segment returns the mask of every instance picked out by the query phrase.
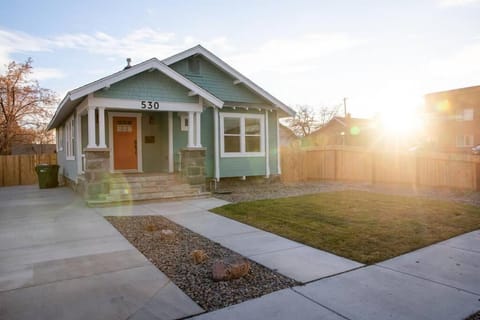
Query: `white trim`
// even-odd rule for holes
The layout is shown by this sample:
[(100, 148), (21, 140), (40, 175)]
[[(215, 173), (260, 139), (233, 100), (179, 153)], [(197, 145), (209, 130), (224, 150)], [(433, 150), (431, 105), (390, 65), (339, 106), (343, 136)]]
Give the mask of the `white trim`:
[(67, 120), (65, 124), (65, 150), (66, 160), (75, 160), (75, 148), (73, 144), (75, 143), (75, 118), (73, 113)]
[(266, 178), (269, 178), (270, 176), (270, 162), (269, 164), (270, 157), (269, 138), (268, 114), (268, 110), (265, 110), (265, 148), (266, 152), (265, 152), (266, 172)]
[(64, 139), (64, 126), (59, 126), (56, 133), (57, 135), (57, 152), (59, 152), (63, 151)]
[(96, 118), (95, 113), (95, 106), (89, 106), (88, 109), (88, 141), (87, 148), (97, 148), (96, 139), (96, 127), (95, 122)]
[(202, 147), (201, 142), (201, 112), (195, 112), (195, 147), (199, 148)]
[(168, 148), (169, 152), (168, 155), (169, 169), (169, 173), (173, 173), (174, 171), (174, 167), (173, 148), (173, 115), (171, 111), (169, 111), (168, 114)]
[[(265, 124), (264, 120), (265, 116), (262, 114), (236, 113), (220, 113), (220, 154), (222, 158), (241, 157), (265, 157)], [(240, 118), (240, 152), (225, 152), (224, 135), (224, 118)], [(259, 119), (260, 125), (260, 144), (261, 152), (245, 152), (245, 119), (250, 118)]]
[(99, 143), (98, 147), (101, 148), (105, 148), (107, 147), (105, 143), (105, 128), (106, 130), (105, 123), (105, 107), (98, 107), (99, 128)]
[(111, 85), (120, 81), (131, 77), (145, 71), (152, 69), (156, 69), (185, 87), (191, 91), (193, 91), (216, 106), (221, 108), (223, 105), (223, 101), (219, 99), (172, 69), (156, 58), (153, 58), (136, 65), (101, 79), (76, 89), (70, 92), (70, 99), (75, 100), (98, 90), (111, 86)]
[(240, 81), (237, 83), (242, 83), (264, 98), (269, 101), (289, 115), (292, 116), (296, 113), (292, 109), (271, 95), (263, 89), (254, 83), (246, 77), (223, 61), (212, 53), (201, 46), (199, 45), (177, 54), (161, 61), (167, 65), (175, 64), (174, 63), (187, 58), (191, 56), (200, 54), (209, 60), (224, 71), (231, 75), (235, 80), (233, 81)]
[[(108, 112), (109, 130), (109, 139), (110, 161), (110, 172), (143, 172), (142, 142), (142, 124), (141, 120), (142, 118), (142, 113), (114, 112)], [(137, 170), (114, 170), (114, 154), (113, 131), (113, 117), (136, 117), (137, 121)]]
[(281, 175), (281, 167), (280, 148), (280, 136), (279, 121), (279, 117), (277, 112), (276, 115), (276, 124), (277, 138), (276, 136), (277, 142), (276, 140), (277, 148), (277, 174)]
[(98, 98), (92, 97), (89, 101), (90, 104), (99, 107), (103, 107), (113, 109), (123, 109), (139, 111), (165, 111), (186, 112), (193, 111), (195, 112), (202, 111), (202, 106), (198, 103), (190, 103), (168, 102), (158, 101), (159, 109), (142, 109), (141, 100), (122, 99), (102, 98)]
[(220, 179), (220, 165), (219, 146), (219, 123), (218, 125), (219, 119), (219, 113), (217, 108), (214, 108), (214, 142), (215, 172), (215, 178), (218, 182)]
[(83, 169), (82, 156), (82, 141), (81, 120), (81, 113), (80, 115), (81, 110), (77, 107), (76, 116), (76, 125), (75, 123), (76, 129), (76, 144), (77, 164), (77, 174), (82, 174), (84, 173)]
[(188, 134), (187, 147), (189, 148), (193, 148), (194, 146), (194, 112), (190, 111), (188, 114)]

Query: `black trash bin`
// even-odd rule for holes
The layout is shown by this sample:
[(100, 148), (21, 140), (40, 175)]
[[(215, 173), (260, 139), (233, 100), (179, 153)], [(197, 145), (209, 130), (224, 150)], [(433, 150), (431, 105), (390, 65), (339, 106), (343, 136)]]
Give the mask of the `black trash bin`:
[(35, 167), (36, 172), (38, 176), (39, 188), (53, 188), (58, 186), (58, 172), (59, 166), (57, 165), (44, 164), (40, 164)]

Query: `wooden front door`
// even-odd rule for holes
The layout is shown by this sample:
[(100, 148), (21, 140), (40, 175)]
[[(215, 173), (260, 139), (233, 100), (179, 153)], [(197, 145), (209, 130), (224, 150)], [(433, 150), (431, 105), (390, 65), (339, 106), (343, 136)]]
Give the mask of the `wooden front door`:
[(114, 155), (114, 170), (137, 170), (137, 121), (136, 117), (113, 117), (113, 133)]

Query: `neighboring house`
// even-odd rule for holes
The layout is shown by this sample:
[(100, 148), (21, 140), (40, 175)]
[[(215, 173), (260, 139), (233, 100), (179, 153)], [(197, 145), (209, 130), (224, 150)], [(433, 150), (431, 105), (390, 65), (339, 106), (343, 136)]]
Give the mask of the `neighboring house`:
[(327, 123), (325, 125), (308, 136), (304, 138), (303, 145), (306, 146), (320, 146), (335, 145), (358, 146), (365, 147), (373, 144), (373, 121), (368, 119), (354, 118), (347, 114), (347, 117), (341, 117), (335, 116)]
[(38, 154), (52, 154), (56, 152), (56, 145), (54, 144), (14, 144), (13, 146), (12, 144), (12, 149), (11, 154), (14, 155)]
[[(48, 128), (57, 130), (57, 148), (60, 171), (68, 183), (85, 189), (88, 199), (108, 199), (115, 184), (108, 180), (117, 178), (119, 173), (141, 176), (176, 173), (191, 184), (204, 184), (207, 179), (219, 179), (229, 177), (264, 176), (278, 175), (281, 171), (279, 157), (279, 117), (292, 116), (294, 111), (200, 45), (163, 60), (152, 59), (130, 66), (130, 62), (123, 70), (68, 92), (60, 104)], [(163, 189), (170, 194), (174, 191)], [(162, 196), (157, 191), (155, 197)]]
[(437, 150), (447, 152), (469, 152), (473, 146), (480, 144), (480, 86), (470, 87), (438, 92), (430, 93), (425, 96), (426, 126), (427, 141), (431, 143)]
[(299, 142), (300, 140), (291, 129), (284, 125), (280, 123), (279, 127), (280, 147), (286, 146), (290, 146), (294, 144)]

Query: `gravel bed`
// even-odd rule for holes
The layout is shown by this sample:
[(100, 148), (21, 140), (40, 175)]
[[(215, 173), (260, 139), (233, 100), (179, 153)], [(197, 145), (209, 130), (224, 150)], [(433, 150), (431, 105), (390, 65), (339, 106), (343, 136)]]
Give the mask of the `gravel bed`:
[(464, 320), (480, 320), (480, 311), (478, 311), (467, 318)]
[(278, 181), (270, 182), (257, 180), (245, 181), (234, 181), (230, 180), (225, 183), (220, 182), (217, 190), (221, 192), (231, 192), (227, 194), (218, 193), (213, 196), (231, 202), (239, 202), (278, 198), (311, 194), (325, 192), (330, 192), (346, 190), (357, 190), (398, 195), (426, 197), (434, 199), (455, 201), (473, 205), (480, 206), (480, 192), (436, 188), (418, 187), (407, 185), (377, 184), (348, 182), (327, 181), (315, 182), (287, 183), (283, 183)]
[[(211, 277), (211, 266), (215, 260), (227, 257), (240, 257), (240, 255), (218, 244), (172, 222), (162, 216), (132, 216), (114, 217), (104, 217), (133, 245), (164, 273), (182, 290), (204, 309), (210, 311), (238, 303), (298, 284), (297, 282), (251, 261), (251, 269), (247, 275), (239, 279), (228, 281), (214, 282)], [(191, 256), (191, 252), (198, 249), (203, 250), (208, 254), (209, 258), (202, 264), (194, 264)], [(161, 230), (173, 230), (175, 236), (169, 239), (161, 236)]]

